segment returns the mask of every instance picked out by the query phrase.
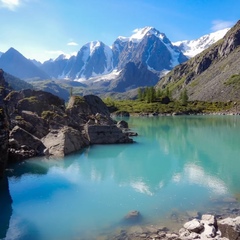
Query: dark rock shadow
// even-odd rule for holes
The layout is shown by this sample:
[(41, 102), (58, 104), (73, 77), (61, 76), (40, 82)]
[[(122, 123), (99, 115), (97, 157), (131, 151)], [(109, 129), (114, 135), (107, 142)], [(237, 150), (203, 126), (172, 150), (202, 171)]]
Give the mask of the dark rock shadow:
[(7, 177), (6, 176), (2, 179), (0, 179), (0, 239), (5, 238), (8, 230), (9, 229), (9, 225), (12, 214), (12, 199), (9, 190), (9, 186)]

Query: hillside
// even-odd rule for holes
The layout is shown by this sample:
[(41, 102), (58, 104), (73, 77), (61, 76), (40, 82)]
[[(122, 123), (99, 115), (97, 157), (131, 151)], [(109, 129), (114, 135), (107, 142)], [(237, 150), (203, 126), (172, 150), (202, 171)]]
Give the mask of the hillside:
[(33, 89), (33, 86), (29, 83), (25, 81), (13, 76), (9, 74), (4, 72), (4, 76), (5, 80), (13, 90), (17, 90), (15, 91), (26, 89)]
[(177, 66), (157, 83), (156, 88), (165, 89), (169, 89), (172, 93), (173, 98), (178, 98), (182, 90), (186, 88), (189, 96), (189, 100), (218, 101), (240, 100), (240, 24), (239, 20), (228, 32), (223, 38), (204, 51), (188, 61)]

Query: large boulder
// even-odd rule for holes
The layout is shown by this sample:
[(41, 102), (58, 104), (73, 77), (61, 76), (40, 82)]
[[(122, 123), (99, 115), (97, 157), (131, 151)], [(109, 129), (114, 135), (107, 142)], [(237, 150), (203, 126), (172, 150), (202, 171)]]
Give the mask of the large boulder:
[(47, 155), (58, 156), (64, 156), (68, 154), (79, 150), (89, 145), (89, 142), (80, 131), (77, 130), (70, 127), (65, 126), (65, 127), (58, 129), (52, 130), (43, 138), (42, 139), (43, 144), (46, 146), (45, 154)]
[(92, 125), (86, 124), (84, 128), (86, 133), (87, 137), (91, 144), (104, 144), (123, 143), (132, 143), (133, 141), (132, 139), (127, 136), (127, 134), (123, 133), (121, 129), (120, 129), (115, 125)]
[(40, 139), (18, 126), (15, 126), (11, 131), (9, 135), (9, 161), (17, 161), (37, 156), (43, 155), (44, 149), (46, 148), (43, 144)]
[(225, 237), (229, 239), (240, 240), (240, 216), (239, 216), (235, 218), (229, 218), (231, 217), (222, 220), (218, 222), (218, 229), (220, 230), (222, 237)]
[(141, 222), (142, 220), (142, 216), (140, 212), (136, 210), (131, 210), (133, 211), (128, 212), (126, 216), (124, 216), (124, 218), (122, 222), (124, 224), (129, 224), (129, 225), (133, 224), (137, 224)]
[(194, 219), (190, 221), (185, 223), (184, 226), (184, 228), (188, 230), (189, 232), (202, 233), (200, 232), (204, 229), (204, 225), (197, 219)]
[(78, 124), (83, 124), (87, 122), (91, 117), (96, 115), (97, 114), (103, 115), (106, 118), (110, 120), (110, 114), (107, 107), (99, 97), (92, 95), (87, 95), (83, 97), (79, 96), (72, 96), (69, 101), (66, 111), (69, 116)]
[(15, 124), (24, 129), (33, 135), (40, 139), (49, 133), (49, 128), (47, 120), (43, 119), (43, 118), (38, 116), (37, 114), (30, 111), (27, 111), (23, 110), (21, 114), (21, 118), (20, 116), (18, 120), (17, 117), (14, 121)]

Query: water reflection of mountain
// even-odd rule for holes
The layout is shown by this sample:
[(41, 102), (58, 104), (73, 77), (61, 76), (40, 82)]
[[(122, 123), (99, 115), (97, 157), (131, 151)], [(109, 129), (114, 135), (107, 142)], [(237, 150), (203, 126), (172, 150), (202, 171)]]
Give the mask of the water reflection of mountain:
[[(120, 184), (127, 184), (144, 189), (149, 193), (153, 193), (158, 189), (165, 186), (171, 181), (178, 181), (188, 175), (188, 181), (197, 184), (201, 184), (213, 189), (218, 192), (224, 192), (226, 187), (234, 194), (238, 193), (240, 190), (236, 183), (240, 181), (239, 169), (240, 165), (239, 158), (239, 150), (240, 140), (239, 136), (240, 126), (240, 118), (232, 116), (205, 116), (181, 117), (130, 118), (129, 121), (130, 126), (134, 126), (139, 134), (139, 138), (136, 138), (137, 143), (132, 145), (116, 146), (99, 146), (99, 149), (90, 150), (85, 156), (91, 164), (84, 167), (88, 168), (92, 168), (83, 170), (83, 174), (90, 174), (89, 178), (97, 175), (99, 180), (103, 180), (108, 176), (110, 171), (114, 179)], [(145, 148), (144, 152), (140, 148)], [(99, 156), (102, 156), (101, 160)]]
[[(172, 153), (179, 162), (178, 164), (183, 167), (190, 163), (202, 167), (207, 174), (221, 179), (234, 192), (239, 192), (240, 190), (236, 183), (240, 181), (239, 169), (240, 165), (239, 151), (240, 141), (239, 135), (240, 129), (240, 118), (237, 116), (203, 116), (181, 117), (176, 117), (144, 118), (137, 119), (137, 123), (140, 134), (147, 136), (154, 142), (158, 142), (161, 149), (167, 153)], [(136, 124), (135, 119), (133, 119), (135, 124)]]
[(240, 126), (240, 118), (236, 116), (227, 117), (207, 116), (190, 116), (186, 117), (179, 116), (175, 117), (130, 118), (128, 118), (129, 126), (133, 127), (139, 134), (134, 144), (105, 145), (98, 145), (92, 146), (78, 153), (68, 156), (63, 159), (54, 160), (48, 159), (40, 161), (30, 161), (26, 164), (19, 165), (10, 175), (13, 176), (20, 176), (25, 173), (38, 174), (46, 174), (51, 168), (64, 176), (64, 174), (72, 181), (80, 175), (91, 181), (103, 181), (110, 177), (120, 185), (130, 185), (137, 190), (149, 194), (154, 194), (157, 190), (166, 186), (173, 181), (177, 182), (184, 178), (188, 178), (188, 181), (197, 184), (207, 185), (217, 191), (224, 192), (224, 188), (229, 188), (234, 195), (240, 192), (239, 186), (235, 184), (240, 181), (239, 168), (240, 164), (239, 159), (239, 150), (240, 140), (239, 136)]

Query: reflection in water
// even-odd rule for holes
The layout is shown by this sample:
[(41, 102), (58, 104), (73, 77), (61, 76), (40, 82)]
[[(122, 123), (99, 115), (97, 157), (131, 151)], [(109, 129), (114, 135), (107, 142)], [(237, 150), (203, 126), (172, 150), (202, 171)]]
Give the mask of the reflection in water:
[[(40, 239), (68, 239), (82, 236), (83, 232), (91, 232), (109, 228), (119, 222), (126, 213), (134, 209), (139, 210), (142, 214), (144, 221), (151, 223), (165, 219), (173, 212), (188, 211), (207, 211), (215, 206), (213, 200), (238, 196), (240, 189), (239, 184), (240, 180), (239, 169), (240, 165), (239, 158), (240, 153), (239, 144), (240, 118), (228, 117), (179, 117), (133, 118), (128, 119), (130, 127), (139, 134), (134, 144), (105, 145), (95, 145), (77, 153), (58, 160), (42, 158), (29, 160), (24, 163), (13, 167), (9, 174), (10, 178), (10, 189), (13, 200), (13, 212), (8, 236), (16, 224), (18, 230), (22, 223), (26, 224), (30, 233), (36, 233)], [(59, 232), (53, 232), (52, 229), (56, 227), (56, 222)]]
[(10, 220), (12, 213), (12, 199), (9, 192), (9, 186), (7, 177), (6, 176), (2, 179), (0, 179), (0, 214), (0, 239), (5, 238), (9, 227)]

